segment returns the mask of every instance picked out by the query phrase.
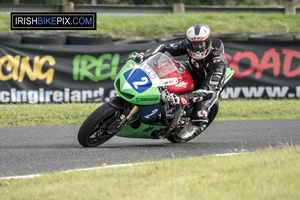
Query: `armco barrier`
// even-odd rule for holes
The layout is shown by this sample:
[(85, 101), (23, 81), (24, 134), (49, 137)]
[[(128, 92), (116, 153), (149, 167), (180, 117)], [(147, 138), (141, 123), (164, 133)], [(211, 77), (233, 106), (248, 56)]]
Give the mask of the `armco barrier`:
[[(16, 36), (14, 41), (8, 34), (0, 34), (0, 58), (0, 103), (48, 103), (100, 101), (104, 101), (114, 94), (113, 81), (122, 66), (121, 61), (127, 59), (135, 52), (141, 52), (163, 43), (174, 43), (184, 38), (184, 34), (175, 34), (174, 37), (162, 38), (155, 40), (134, 41), (120, 38), (111, 38), (105, 41), (110, 44), (87, 45), (81, 44), (68, 44), (68, 35), (74, 35), (78, 33), (65, 33), (66, 43), (62, 45), (52, 44), (33, 44), (24, 43), (25, 34), (10, 34)], [(300, 45), (298, 33), (281, 34), (241, 33), (227, 33), (218, 36), (224, 41), (225, 53), (229, 66), (235, 70), (234, 78), (221, 94), (221, 98), (227, 99), (234, 98), (260, 98), (264, 97), (271, 98), (300, 98)], [(183, 55), (175, 59), (185, 60), (187, 56)]]

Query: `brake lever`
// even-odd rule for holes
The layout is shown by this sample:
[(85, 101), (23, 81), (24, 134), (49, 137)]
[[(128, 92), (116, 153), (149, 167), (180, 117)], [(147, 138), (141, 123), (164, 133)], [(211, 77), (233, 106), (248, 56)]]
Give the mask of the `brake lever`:
[(129, 59), (122, 60), (121, 63), (124, 64), (129, 60), (132, 58), (127, 58)]

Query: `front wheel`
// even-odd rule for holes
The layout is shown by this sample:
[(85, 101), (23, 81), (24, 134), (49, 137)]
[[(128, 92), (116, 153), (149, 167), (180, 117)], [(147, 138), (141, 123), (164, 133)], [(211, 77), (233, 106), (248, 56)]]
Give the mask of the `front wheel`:
[[(169, 135), (167, 138), (170, 142), (175, 143), (184, 143), (194, 138), (202, 133), (204, 131), (200, 132), (197, 132), (195, 133), (190, 137), (186, 139), (183, 139), (177, 136), (177, 133), (182, 130), (180, 129), (181, 130), (177, 130)], [(212, 107), (208, 117), (209, 119), (209, 121), (206, 128), (204, 130), (210, 125), (216, 116), (218, 112), (219, 106), (219, 101), (216, 101), (216, 102)]]
[(78, 140), (80, 144), (84, 147), (95, 147), (100, 145), (104, 143), (114, 136), (117, 132), (115, 129), (115, 133), (108, 132), (108, 128), (111, 123), (115, 121), (120, 112), (117, 108), (113, 107), (108, 103), (105, 103), (98, 108), (92, 113), (91, 113), (83, 123), (80, 128), (78, 134)]

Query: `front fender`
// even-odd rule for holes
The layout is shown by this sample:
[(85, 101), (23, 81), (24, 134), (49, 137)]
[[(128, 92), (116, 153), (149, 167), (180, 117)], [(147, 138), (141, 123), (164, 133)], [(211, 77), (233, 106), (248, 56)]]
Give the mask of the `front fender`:
[(112, 97), (108, 103), (112, 106), (119, 109), (125, 109), (126, 101), (122, 98), (118, 96), (114, 96), (116, 97)]

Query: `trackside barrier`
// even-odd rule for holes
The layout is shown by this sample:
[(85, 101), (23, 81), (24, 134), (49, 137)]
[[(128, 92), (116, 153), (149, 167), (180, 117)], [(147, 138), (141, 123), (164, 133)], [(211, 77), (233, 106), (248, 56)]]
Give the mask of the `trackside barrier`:
[(238, 12), (270, 14), (271, 13), (285, 13), (300, 14), (300, 8), (295, 5), (291, 3), (287, 3), (283, 6), (270, 6), (266, 7), (258, 6), (226, 6), (222, 5), (220, 6), (216, 5), (214, 6), (194, 5), (174, 4), (173, 6), (157, 5), (116, 5), (98, 4), (94, 5), (82, 4), (82, 5), (71, 2), (67, 2), (60, 5), (53, 5), (31, 4), (1, 4), (0, 8), (0, 12), (6, 13), (9, 12), (70, 12), (96, 12), (100, 15), (128, 16), (150, 15), (157, 14), (176, 13), (180, 12), (193, 13), (214, 12), (218, 13), (222, 12), (225, 13), (232, 12), (230, 13)]
[[(170, 43), (179, 41), (185, 38), (185, 33), (179, 33), (175, 34), (171, 37), (160, 38), (151, 40), (132, 40), (125, 38), (113, 38), (109, 35), (105, 34), (82, 34), (79, 32), (47, 32), (38, 34), (30, 33), (23, 33), (17, 32), (13, 33), (9, 32), (10, 33), (0, 33), (0, 44), (44, 44), (64, 45), (85, 44), (89, 45), (92, 44), (96, 45), (103, 44), (107, 44), (122, 45), (126, 44), (149, 43), (163, 43), (167, 42)], [(238, 32), (236, 33), (232, 33), (214, 34), (213, 36), (218, 38), (225, 42), (242, 41), (258, 41), (262, 42), (267, 41), (300, 41), (300, 33), (271, 33), (267, 34), (261, 33), (254, 33)]]
[[(113, 82), (122, 65), (121, 61), (129, 58), (135, 52), (141, 52), (163, 43), (173, 43), (184, 39), (184, 34), (176, 34), (172, 37), (151, 40), (135, 41), (119, 38), (112, 38), (108, 35), (102, 35), (101, 39), (96, 35), (86, 36), (88, 40), (75, 43), (77, 39), (83, 40), (82, 34), (73, 33), (59, 34), (54, 45), (46, 34), (36, 38), (30, 34), (9, 34), (15, 36), (11, 41), (7, 34), (0, 35), (0, 91), (0, 103), (31, 103), (35, 104), (44, 103), (106, 101), (115, 94)], [(214, 36), (223, 39), (228, 65), (236, 71), (233, 79), (221, 94), (221, 98), (225, 99), (246, 98), (300, 98), (300, 45), (298, 33), (281, 34), (239, 33), (228, 33)], [(187, 56), (183, 55), (175, 59), (185, 60)], [(72, 38), (74, 43), (71, 44)]]

